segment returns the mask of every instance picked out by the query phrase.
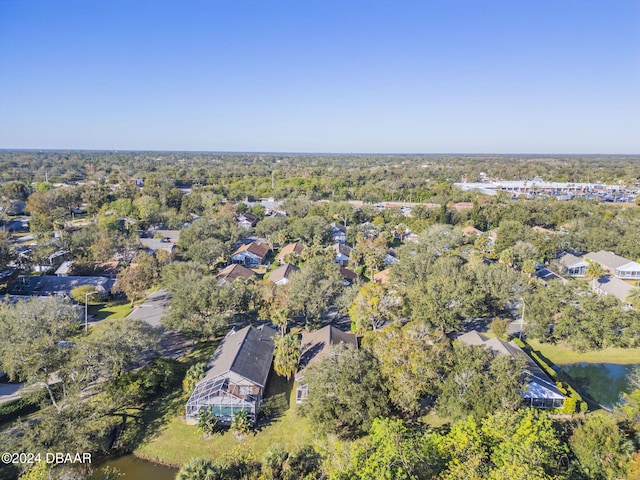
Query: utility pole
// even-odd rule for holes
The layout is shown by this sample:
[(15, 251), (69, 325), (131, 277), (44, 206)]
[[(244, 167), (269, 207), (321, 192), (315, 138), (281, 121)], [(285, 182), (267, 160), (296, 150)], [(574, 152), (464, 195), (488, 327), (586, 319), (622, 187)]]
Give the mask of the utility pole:
[(521, 323), (520, 327), (521, 326), (519, 334), (519, 339), (522, 340), (522, 336), (524, 328), (524, 324), (525, 306), (525, 302), (523, 298), (521, 296), (522, 304), (522, 308)]

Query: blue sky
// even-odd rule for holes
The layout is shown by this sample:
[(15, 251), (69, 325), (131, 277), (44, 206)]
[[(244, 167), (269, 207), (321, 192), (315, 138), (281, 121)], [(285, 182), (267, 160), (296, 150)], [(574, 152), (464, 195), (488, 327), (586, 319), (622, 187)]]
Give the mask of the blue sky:
[(0, 0), (0, 148), (37, 148), (317, 152), (480, 153), (640, 153), (640, 1), (485, 0), (360, 1), (354, 0), (243, 1), (144, 0)]

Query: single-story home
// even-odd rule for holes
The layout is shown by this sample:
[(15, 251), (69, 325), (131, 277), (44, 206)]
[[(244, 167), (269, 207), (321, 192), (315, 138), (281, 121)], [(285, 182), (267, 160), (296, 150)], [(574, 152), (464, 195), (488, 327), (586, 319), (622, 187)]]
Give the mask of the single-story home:
[(331, 230), (332, 240), (335, 243), (339, 243), (344, 244), (346, 241), (346, 227), (338, 223), (332, 223), (330, 226)]
[(87, 285), (91, 286), (97, 291), (109, 294), (115, 282), (115, 279), (98, 276), (36, 276), (34, 277), (23, 277), (12, 286), (11, 293), (17, 295), (42, 296), (58, 296), (69, 297), (71, 290), (77, 287)]
[(584, 258), (578, 257), (569, 253), (564, 252), (558, 259), (559, 263), (566, 269), (567, 274), (573, 277), (583, 277), (586, 275), (586, 271), (588, 263)]
[(495, 355), (508, 355), (513, 358), (519, 356), (525, 360), (525, 369), (524, 373), (528, 380), (527, 384), (521, 393), (526, 406), (538, 408), (561, 408), (565, 397), (559, 390), (551, 378), (519, 347), (513, 341), (508, 343), (503, 341), (498, 338), (489, 338), (474, 330), (473, 330), (458, 337), (457, 340), (468, 345), (481, 346), (489, 350)]
[(297, 259), (302, 253), (306, 247), (304, 244), (297, 242), (294, 243), (291, 243), (284, 246), (281, 250), (276, 257), (277, 262), (282, 265), (282, 264), (286, 263), (285, 257), (289, 255)]
[(356, 273), (343, 266), (340, 266), (339, 269), (340, 273), (344, 280), (344, 284), (345, 286), (350, 285), (357, 280), (358, 276)]
[(597, 281), (591, 283), (593, 290), (597, 293), (604, 295), (612, 295), (618, 298), (625, 305), (629, 303), (628, 299), (634, 290), (638, 290), (638, 287), (632, 285), (623, 280), (611, 275), (601, 276)]
[(245, 213), (238, 216), (236, 220), (239, 225), (243, 228), (247, 230), (255, 226), (258, 222), (258, 218), (256, 215), (249, 213)]
[(269, 278), (270, 281), (277, 285), (284, 285), (288, 283), (290, 276), (299, 271), (299, 268), (294, 265), (287, 263), (277, 268), (270, 273)]
[(57, 276), (68, 276), (71, 272), (73, 264), (73, 261), (64, 261), (58, 268), (55, 272), (56, 277)]
[(334, 261), (338, 263), (344, 267), (348, 265), (352, 248), (344, 244), (340, 243), (335, 243), (332, 248), (333, 248), (335, 252)]
[(308, 385), (304, 382), (304, 378), (306, 370), (309, 366), (321, 360), (323, 356), (327, 354), (333, 345), (344, 344), (352, 345), (356, 348), (358, 347), (356, 334), (345, 332), (333, 326), (329, 325), (318, 330), (312, 331), (305, 331), (302, 336), (301, 345), (301, 353), (295, 380), (297, 384), (296, 393), (296, 403), (303, 403), (308, 396)]
[(175, 243), (163, 238), (140, 238), (139, 241), (141, 245), (144, 249), (153, 251), (154, 252), (162, 250), (173, 253), (176, 247)]
[(208, 365), (208, 369), (203, 379), (197, 383), (193, 392), (186, 403), (186, 418), (188, 422), (197, 423), (201, 409), (207, 409), (223, 423), (229, 424), (237, 411), (245, 411), (255, 423), (263, 397), (272, 363), (274, 350), (274, 339), (277, 334), (276, 330), (266, 326), (257, 327), (248, 326), (238, 331), (233, 330), (227, 334), (216, 350)]
[(265, 243), (252, 241), (253, 242), (240, 246), (231, 256), (231, 262), (249, 267), (253, 267), (263, 265), (265, 264), (267, 255), (270, 249), (269, 245)]
[(231, 264), (220, 270), (217, 276), (220, 284), (223, 284), (227, 282), (232, 282), (239, 278), (243, 278), (244, 280), (248, 280), (256, 275), (255, 272), (239, 264)]
[(591, 252), (585, 255), (585, 259), (598, 263), (609, 273), (621, 279), (634, 280), (640, 279), (640, 264), (634, 261), (632, 261), (608, 251)]
[(390, 283), (390, 279), (389, 277), (390, 273), (390, 269), (388, 268), (376, 273), (373, 277), (373, 281), (382, 285), (386, 285)]

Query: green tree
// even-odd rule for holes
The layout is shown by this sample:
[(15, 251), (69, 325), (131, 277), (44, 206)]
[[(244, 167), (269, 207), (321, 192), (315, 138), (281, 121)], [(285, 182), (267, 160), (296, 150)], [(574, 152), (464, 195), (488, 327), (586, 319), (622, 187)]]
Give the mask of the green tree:
[(494, 355), (482, 347), (470, 346), (460, 342), (454, 342), (452, 367), (442, 387), (441, 395), (438, 400), (438, 408), (452, 418), (459, 419), (471, 415), (478, 420), (487, 414), (502, 409), (513, 410), (522, 403), (521, 391), (525, 380), (522, 375), (524, 368), (524, 361), (520, 356), (513, 358), (507, 355)]
[(321, 315), (334, 301), (342, 287), (343, 280), (340, 274), (338, 264), (329, 262), (319, 256), (308, 260), (298, 271), (291, 276), (288, 286), (289, 290), (289, 304), (293, 313), (302, 315), (308, 325), (318, 322)]
[(300, 340), (297, 335), (288, 334), (275, 339), (274, 362), (274, 370), (277, 374), (285, 377), (289, 379), (294, 375), (296, 371), (301, 349)]
[(302, 413), (309, 417), (313, 425), (321, 431), (336, 433), (342, 437), (353, 437), (367, 432), (375, 418), (387, 415), (390, 409), (386, 387), (379, 371), (377, 360), (366, 351), (342, 344), (332, 348), (328, 355), (319, 362), (310, 366), (305, 376), (309, 390), (308, 400), (302, 406)]
[(114, 291), (119, 292), (123, 292), (131, 302), (131, 306), (133, 306), (134, 301), (142, 296), (145, 290), (151, 287), (156, 281), (158, 277), (157, 264), (154, 257), (144, 252), (137, 254), (132, 264), (121, 270), (118, 275)]
[(205, 338), (214, 334), (234, 320), (246, 320), (248, 316), (254, 314), (257, 298), (257, 294), (251, 282), (242, 279), (238, 279), (232, 283), (227, 282), (221, 285), (216, 277), (204, 274), (200, 265), (192, 262), (187, 263), (177, 262), (166, 267), (163, 272), (162, 283), (167, 290), (172, 294), (167, 315), (163, 317), (162, 322), (165, 327), (195, 338)]
[(509, 321), (498, 317), (497, 317), (492, 320), (490, 327), (491, 330), (498, 338), (505, 339), (507, 336)]
[(591, 479), (598, 480), (612, 480), (620, 478), (626, 478), (626, 465), (630, 455), (630, 445), (624, 440), (624, 436), (613, 418), (602, 415), (589, 415), (574, 431), (569, 440), (569, 444), (579, 463), (581, 471)]
[(596, 280), (599, 285), (600, 279), (606, 272), (604, 268), (598, 263), (592, 261), (588, 263), (585, 274), (586, 278), (587, 278), (593, 281), (593, 285), (595, 288)]
[(78, 312), (74, 306), (55, 298), (35, 298), (25, 301), (20, 301), (14, 305), (0, 305), (0, 361), (2, 368), (11, 379), (46, 388), (52, 404), (58, 409), (63, 408), (58, 403), (59, 398), (54, 392), (50, 385), (52, 375), (60, 369), (68, 360), (71, 353), (69, 349), (60, 346), (60, 342), (68, 340), (71, 336), (79, 331)]
[(433, 403), (440, 393), (442, 383), (446, 377), (451, 361), (451, 347), (447, 338), (434, 343), (419, 323), (411, 322), (402, 327), (391, 325), (377, 331), (368, 331), (363, 340), (363, 348), (369, 349), (378, 360), (380, 371), (389, 390), (389, 396), (394, 406), (406, 414), (415, 415), (426, 406)]
[(80, 304), (84, 304), (86, 299), (90, 302), (94, 302), (98, 297), (95, 286), (90, 285), (83, 285), (75, 288), (71, 290), (70, 295), (73, 300)]
[(243, 410), (238, 411), (234, 412), (231, 422), (231, 429), (234, 434), (238, 436), (248, 434), (252, 426), (252, 422), (248, 415), (247, 411)]
[(364, 334), (369, 328), (376, 329), (396, 316), (394, 310), (398, 310), (397, 299), (386, 292), (385, 288), (380, 284), (371, 282), (363, 285), (355, 298), (351, 307), (348, 312), (351, 319), (351, 328), (353, 332), (360, 334)]
[(202, 407), (199, 411), (198, 422), (198, 428), (206, 435), (213, 435), (216, 430), (218, 425), (218, 421), (217, 417), (212, 414), (209, 408)]

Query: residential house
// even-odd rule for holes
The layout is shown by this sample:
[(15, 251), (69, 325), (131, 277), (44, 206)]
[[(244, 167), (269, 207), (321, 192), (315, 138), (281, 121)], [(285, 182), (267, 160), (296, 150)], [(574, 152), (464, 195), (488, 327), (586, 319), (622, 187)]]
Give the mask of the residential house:
[(256, 267), (265, 264), (267, 255), (270, 249), (268, 243), (256, 242), (255, 241), (241, 246), (231, 255), (231, 262), (249, 267)]
[(384, 260), (384, 264), (387, 265), (397, 264), (399, 261), (395, 253), (395, 251), (391, 250), (385, 254)]
[(268, 279), (277, 285), (284, 285), (288, 283), (291, 275), (299, 271), (299, 268), (294, 265), (287, 263), (277, 268), (271, 272)]
[(237, 217), (237, 223), (243, 228), (247, 230), (255, 226), (258, 221), (258, 217), (250, 213), (244, 213)]
[(390, 269), (387, 268), (373, 275), (373, 281), (382, 285), (388, 285), (390, 282), (389, 276), (390, 274)]
[(566, 269), (567, 274), (573, 277), (583, 277), (586, 275), (586, 271), (588, 263), (585, 259), (565, 252), (558, 259), (559, 263)]
[(239, 264), (232, 264), (220, 270), (217, 275), (220, 285), (228, 282), (231, 283), (237, 279), (240, 278), (247, 280), (255, 276), (255, 272)]
[(22, 277), (17, 283), (12, 286), (10, 293), (16, 295), (41, 296), (58, 296), (69, 297), (72, 289), (81, 286), (91, 286), (95, 290), (105, 294), (109, 294), (115, 282), (114, 279), (98, 276), (37, 276), (33, 277)]
[(303, 243), (294, 242), (296, 243), (291, 243), (284, 246), (276, 257), (277, 262), (282, 265), (282, 264), (287, 263), (284, 257), (290, 256), (294, 258), (298, 258), (302, 253), (306, 247)]
[(229, 424), (236, 412), (245, 411), (255, 423), (260, 405), (265, 391), (274, 353), (274, 339), (277, 334), (276, 330), (266, 326), (258, 327), (248, 326), (240, 330), (229, 332), (219, 345), (210, 361), (205, 376), (196, 386), (186, 404), (186, 418), (188, 422), (197, 423), (201, 409), (208, 409), (222, 423)]
[(297, 384), (296, 391), (296, 403), (302, 403), (308, 398), (308, 386), (304, 381), (304, 377), (308, 367), (313, 364), (321, 360), (329, 351), (332, 346), (340, 344), (354, 345), (354, 349), (358, 347), (356, 335), (351, 333), (344, 332), (330, 325), (314, 331), (307, 331), (303, 333), (301, 343), (301, 353), (298, 365), (298, 369), (295, 380)]
[(612, 295), (616, 297), (626, 306), (630, 306), (628, 300), (629, 297), (633, 291), (639, 288), (623, 280), (611, 275), (606, 275), (601, 277), (597, 280), (591, 283), (593, 291), (602, 295)]
[(463, 228), (462, 229), (462, 235), (465, 237), (475, 238), (482, 234), (482, 232), (478, 229), (472, 226), (467, 226)]
[(551, 378), (519, 347), (513, 341), (508, 343), (503, 341), (498, 338), (489, 338), (474, 330), (459, 336), (457, 340), (469, 345), (481, 346), (489, 350), (495, 355), (508, 355), (513, 358), (520, 357), (524, 359), (525, 363), (525, 370), (523, 373), (527, 379), (527, 383), (521, 394), (524, 400), (525, 405), (537, 408), (561, 408), (565, 397), (559, 390)]
[(173, 254), (175, 249), (177, 245), (168, 239), (162, 238), (140, 238), (139, 241), (143, 248), (150, 250), (154, 252), (162, 250), (166, 251)]
[(459, 202), (454, 204), (454, 207), (456, 211), (461, 212), (467, 210), (473, 209), (474, 205), (472, 202)]
[(632, 280), (640, 280), (640, 264), (634, 261), (632, 261), (608, 251), (591, 252), (585, 255), (585, 259), (598, 263), (609, 273), (621, 279)]
[(174, 244), (174, 245), (178, 243), (180, 236), (181, 230), (171, 230), (155, 229), (149, 231), (151, 237), (164, 239), (166, 241)]
[(335, 243), (332, 248), (333, 248), (335, 252), (334, 261), (340, 265), (344, 267), (348, 265), (352, 248), (344, 244), (339, 243)]
[(358, 275), (354, 272), (346, 268), (347, 267), (340, 266), (339, 269), (342, 276), (344, 280), (344, 285), (346, 286), (350, 285), (356, 281), (358, 277)]
[(346, 227), (338, 223), (332, 223), (330, 226), (331, 230), (332, 240), (334, 243), (338, 243), (342, 244), (346, 243)]

